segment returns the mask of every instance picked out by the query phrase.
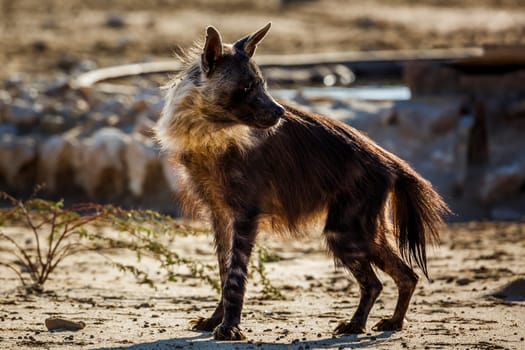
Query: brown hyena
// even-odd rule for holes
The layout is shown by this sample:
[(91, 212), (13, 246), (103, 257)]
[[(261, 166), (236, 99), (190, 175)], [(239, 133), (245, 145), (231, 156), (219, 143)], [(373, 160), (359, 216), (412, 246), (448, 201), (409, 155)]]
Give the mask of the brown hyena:
[[(189, 209), (196, 209), (208, 218), (213, 229), (219, 266), (222, 294), (217, 308), (209, 318), (198, 318), (189, 323), (193, 330), (213, 331), (214, 339), (233, 340), (246, 339), (239, 326), (247, 275), (247, 267), (257, 232), (264, 228), (298, 237), (305, 225), (315, 220), (324, 219), (324, 236), (327, 246), (337, 263), (347, 268), (355, 277), (360, 285), (361, 295), (357, 310), (349, 321), (342, 321), (335, 329), (336, 334), (363, 333), (370, 310), (381, 291), (382, 285), (374, 272), (373, 265), (386, 272), (396, 282), (399, 294), (393, 317), (381, 320), (374, 328), (378, 330), (400, 330), (418, 277), (396, 252), (410, 262), (414, 260), (426, 275), (426, 244), (436, 238), (438, 226), (448, 210), (440, 195), (405, 162), (382, 148), (350, 126), (322, 116), (306, 112), (274, 100), (268, 93), (264, 79), (252, 58), (257, 46), (271, 27), (269, 23), (262, 29), (231, 44), (224, 44), (218, 31), (212, 27), (207, 28), (204, 47), (186, 58), (184, 67), (167, 89), (167, 100), (156, 130), (157, 137), (172, 161), (180, 180), (181, 200)], [(397, 248), (391, 247), (389, 236), (397, 241)]]

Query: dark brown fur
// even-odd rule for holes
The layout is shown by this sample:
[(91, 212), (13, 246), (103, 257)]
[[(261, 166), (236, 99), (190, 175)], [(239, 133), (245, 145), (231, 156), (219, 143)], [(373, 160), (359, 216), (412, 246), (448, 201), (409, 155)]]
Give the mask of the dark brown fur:
[[(402, 160), (383, 149), (348, 125), (277, 102), (268, 95), (262, 76), (251, 59), (257, 44), (267, 32), (268, 26), (230, 46), (224, 45), (217, 31), (209, 27), (201, 59), (189, 64), (168, 93), (167, 105), (157, 128), (158, 138), (170, 154), (180, 174), (182, 197), (186, 203), (204, 213), (210, 219), (214, 232), (222, 286), (221, 301), (211, 317), (197, 319), (191, 322), (192, 329), (214, 331), (215, 338), (234, 340), (245, 339), (239, 327), (249, 259), (257, 232), (264, 227), (298, 236), (311, 220), (322, 217), (325, 221), (324, 234), (328, 248), (338, 264), (344, 266), (355, 276), (361, 287), (361, 298), (354, 317), (337, 325), (335, 333), (363, 333), (370, 310), (383, 287), (371, 267), (376, 266), (391, 276), (398, 286), (399, 296), (393, 316), (377, 323), (376, 330), (400, 330), (418, 278), (414, 272), (398, 255), (387, 239), (391, 234), (396, 238), (401, 256), (410, 262), (414, 260), (426, 275), (426, 244), (437, 238), (442, 215), (448, 211), (447, 206), (429, 184)], [(391, 202), (393, 225), (388, 224), (388, 202)]]

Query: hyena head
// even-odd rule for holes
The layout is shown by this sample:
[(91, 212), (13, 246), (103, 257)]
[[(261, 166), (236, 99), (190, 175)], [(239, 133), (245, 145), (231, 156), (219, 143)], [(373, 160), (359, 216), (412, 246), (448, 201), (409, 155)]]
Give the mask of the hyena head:
[(237, 41), (233, 44), (223, 44), (220, 34), (214, 27), (210, 26), (206, 31), (206, 39), (200, 59), (200, 69), (201, 73), (198, 78), (203, 100), (204, 113), (209, 122), (233, 124), (242, 124), (257, 128), (268, 128), (276, 125), (286, 110), (269, 95), (265, 81), (259, 69), (252, 59), (258, 44), (266, 35), (270, 27), (270, 22), (265, 27)]

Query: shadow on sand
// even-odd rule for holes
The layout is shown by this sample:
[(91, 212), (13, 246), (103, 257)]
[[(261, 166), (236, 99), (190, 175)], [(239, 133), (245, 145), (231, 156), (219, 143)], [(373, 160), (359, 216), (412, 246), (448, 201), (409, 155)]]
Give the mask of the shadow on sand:
[(212, 338), (210, 333), (204, 332), (192, 337), (185, 337), (161, 340), (127, 346), (122, 346), (98, 348), (92, 350), (110, 350), (119, 349), (134, 350), (193, 349), (197, 350), (204, 349), (222, 350), (231, 349), (271, 349), (280, 350), (297, 349), (301, 347), (304, 349), (343, 348), (374, 348), (387, 340), (392, 334), (392, 332), (384, 332), (373, 335), (357, 335), (339, 336), (328, 338), (323, 338), (316, 340), (302, 341), (298, 341), (287, 343), (281, 343), (246, 341), (242, 342), (217, 341)]

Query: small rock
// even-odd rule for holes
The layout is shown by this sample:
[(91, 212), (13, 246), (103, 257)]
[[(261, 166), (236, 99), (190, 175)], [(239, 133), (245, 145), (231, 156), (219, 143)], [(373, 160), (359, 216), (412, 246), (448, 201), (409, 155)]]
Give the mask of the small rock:
[(70, 89), (69, 83), (69, 79), (65, 76), (61, 76), (61, 77), (56, 78), (50, 82), (49, 82), (44, 91), (44, 95), (45, 94), (49, 96), (60, 96), (62, 95)]
[(89, 71), (94, 70), (98, 68), (98, 66), (96, 62), (92, 60), (85, 59), (81, 61), (80, 62), (77, 68), (80, 70), (78, 71)]
[(115, 14), (110, 14), (107, 18), (105, 22), (105, 26), (111, 28), (117, 29), (119, 28), (123, 28), (126, 24), (126, 22), (123, 15), (122, 14), (114, 13)]
[[(61, 318), (49, 318), (45, 320), (45, 325), (50, 331), (53, 330), (61, 329), (75, 331), (85, 328), (86, 324), (82, 321), (78, 322), (76, 322)], [(72, 336), (70, 336), (72, 341)]]
[(344, 86), (352, 84), (355, 80), (356, 78), (354, 72), (352, 71), (347, 67), (343, 65), (335, 65), (333, 68), (334, 72), (336, 75), (338, 79), (339, 84)]
[(471, 279), (467, 278), (460, 278), (456, 280), (456, 284), (460, 286), (464, 286), (470, 284), (472, 282)]
[(48, 49), (48, 45), (46, 41), (41, 39), (37, 39), (32, 43), (32, 47), (35, 51), (39, 52), (43, 52), (47, 50)]
[(79, 58), (71, 54), (67, 53), (68, 54), (63, 54), (58, 60), (56, 64), (57, 68), (58, 68), (66, 72), (70, 72), (72, 70), (79, 64), (80, 60)]

